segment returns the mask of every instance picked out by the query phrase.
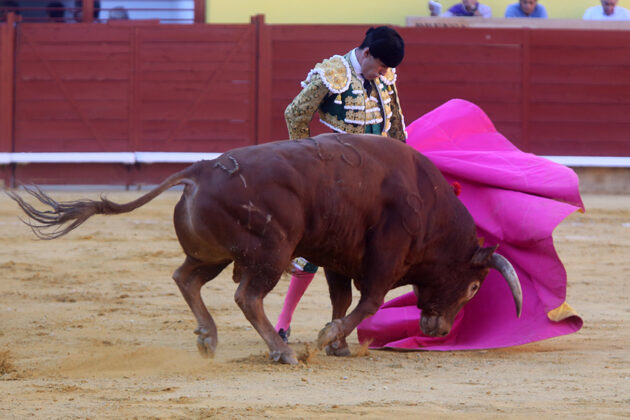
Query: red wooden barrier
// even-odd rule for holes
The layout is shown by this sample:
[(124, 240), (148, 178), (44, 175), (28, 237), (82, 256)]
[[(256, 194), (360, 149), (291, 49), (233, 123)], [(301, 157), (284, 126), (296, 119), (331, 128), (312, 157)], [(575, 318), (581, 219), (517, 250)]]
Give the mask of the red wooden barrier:
[[(22, 24), (18, 33), (15, 87), (15, 152), (93, 152), (150, 151), (219, 152), (253, 143), (256, 136), (256, 95), (255, 84), (257, 43), (254, 25), (96, 25)], [(16, 178), (23, 182), (36, 178), (41, 182), (41, 164), (16, 167)], [(115, 183), (129, 175), (121, 165), (112, 165), (119, 167), (119, 174), (114, 177)], [(79, 182), (83, 179), (68, 173), (68, 182)], [(63, 182), (63, 175), (57, 173), (49, 182)]]
[[(9, 13), (6, 22), (0, 25), (0, 154), (12, 152), (13, 126), (13, 102), (14, 58), (15, 32), (14, 27), (16, 16), (14, 13)], [(11, 167), (4, 163), (4, 159), (0, 159), (0, 186), (9, 185), (11, 181)]]
[[(406, 119), (410, 122), (444, 102), (455, 97), (464, 98), (477, 103), (489, 113), (501, 131), (518, 144), (521, 139), (521, 108), (522, 102), (523, 30), (495, 30), (492, 37), (481, 31), (468, 29), (438, 28), (398, 28), (406, 43), (406, 57), (398, 69), (398, 84), (401, 102)], [(278, 138), (286, 137), (286, 127), (283, 117), (284, 108), (300, 89), (299, 83), (316, 62), (335, 54), (343, 54), (357, 46), (363, 38), (365, 26), (339, 26), (313, 27), (285, 26), (273, 26), (274, 78), (273, 135)], [(314, 133), (326, 131), (321, 125), (315, 124), (311, 126)]]
[(466, 99), (480, 105), (493, 121), (499, 130), (521, 148), (527, 149), (526, 128), (522, 122), (526, 116), (524, 106), (527, 102), (528, 86), (525, 66), (527, 62), (527, 31), (520, 29), (495, 29), (491, 30), (472, 28), (405, 28), (400, 31), (406, 42), (406, 58), (399, 70), (399, 88), (403, 110), (408, 123), (451, 98)]
[(13, 125), (13, 101), (14, 91), (13, 87), (14, 75), (14, 58), (15, 32), (14, 27), (16, 15), (10, 12), (7, 23), (0, 24), (0, 153), (12, 151)]
[[(408, 123), (451, 98), (463, 98), (476, 103), (486, 111), (499, 130), (523, 150), (546, 155), (575, 155), (630, 156), (630, 94), (630, 31), (505, 28), (411, 28), (398, 28), (406, 43), (406, 58), (398, 68), (400, 100)], [(287, 136), (282, 111), (300, 88), (299, 83), (314, 63), (335, 53), (343, 54), (362, 40), (364, 27), (344, 26), (277, 26), (272, 26), (273, 76), (273, 137), (280, 138)], [(312, 125), (314, 134), (326, 130), (320, 125)]]
[(539, 153), (551, 154), (630, 156), (630, 31), (535, 30), (530, 32), (531, 39), (529, 120), (530, 132), (529, 150)]
[[(359, 44), (367, 27), (362, 25), (266, 25), (260, 15), (247, 25), (161, 25), (131, 21), (124, 24), (18, 24), (14, 55), (9, 39), (14, 32), (2, 24), (0, 67), (0, 152), (102, 152), (144, 151), (219, 152), (235, 147), (288, 137), (283, 115), (285, 107), (300, 90), (300, 83), (315, 63), (334, 54), (343, 54)], [(475, 102), (487, 112), (499, 130), (523, 150), (546, 155), (630, 156), (630, 32), (623, 30), (588, 30), (499, 27), (410, 27), (398, 28), (406, 42), (406, 59), (398, 69), (400, 98), (407, 123), (455, 96)], [(124, 183), (154, 182), (178, 165), (123, 166), (102, 164), (87, 166), (65, 178), (62, 172), (50, 173), (50, 166), (32, 164), (15, 168), (15, 175), (19, 180), (46, 182), (47, 172), (52, 183), (87, 181), (87, 171), (103, 174), (92, 178)], [(313, 133), (328, 131), (320, 123), (312, 123)]]
[(252, 77), (255, 71), (254, 32), (250, 25), (154, 25), (150, 26), (23, 24), (18, 32), (18, 45), (16, 54), (15, 151), (43, 152), (64, 151), (221, 151), (251, 143), (254, 135), (254, 86)]

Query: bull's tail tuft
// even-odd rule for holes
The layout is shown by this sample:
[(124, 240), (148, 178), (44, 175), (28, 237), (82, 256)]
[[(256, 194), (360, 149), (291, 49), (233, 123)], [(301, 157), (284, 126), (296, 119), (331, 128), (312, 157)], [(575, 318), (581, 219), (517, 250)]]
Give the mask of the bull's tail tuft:
[(41, 239), (54, 239), (66, 234), (80, 225), (95, 214), (107, 214), (110, 201), (101, 199), (101, 201), (85, 200), (70, 201), (61, 203), (56, 201), (36, 187), (25, 187), (25, 191), (42, 203), (48, 206), (49, 210), (39, 210), (27, 202), (20, 196), (14, 192), (10, 191), (5, 191), (20, 207), (28, 216), (28, 220), (20, 219), (26, 224), (31, 227), (36, 236)]
[(86, 199), (64, 202), (58, 202), (45, 193), (39, 187), (25, 187), (25, 191), (47, 207), (47, 210), (39, 210), (27, 202), (19, 195), (12, 191), (5, 191), (19, 206), (28, 216), (28, 220), (20, 219), (30, 227), (38, 238), (48, 240), (60, 237), (75, 229), (92, 216), (97, 214), (112, 215), (130, 212), (150, 201), (169, 188), (180, 183), (195, 185), (195, 181), (187, 177), (187, 171), (185, 170), (169, 177), (162, 184), (135, 200), (124, 204), (115, 203), (101, 196), (100, 200), (90, 200)]

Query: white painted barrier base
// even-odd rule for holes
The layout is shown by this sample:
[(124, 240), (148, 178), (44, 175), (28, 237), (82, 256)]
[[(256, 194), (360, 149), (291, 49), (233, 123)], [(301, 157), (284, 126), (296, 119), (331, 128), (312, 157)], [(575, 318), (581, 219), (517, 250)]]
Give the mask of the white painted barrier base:
[[(138, 164), (169, 163), (192, 163), (202, 160), (210, 160), (219, 157), (221, 153), (164, 152), (114, 152), (112, 153), (0, 153), (0, 165), (15, 164), (48, 163), (117, 163), (129, 165)], [(630, 157), (596, 156), (541, 156), (554, 162), (572, 167), (630, 168)]]

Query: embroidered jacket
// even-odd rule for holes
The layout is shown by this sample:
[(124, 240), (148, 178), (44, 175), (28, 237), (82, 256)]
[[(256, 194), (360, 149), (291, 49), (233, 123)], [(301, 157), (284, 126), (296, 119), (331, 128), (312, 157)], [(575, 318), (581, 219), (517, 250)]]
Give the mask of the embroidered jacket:
[(406, 140), (405, 127), (396, 89), (396, 74), (394, 69), (389, 69), (384, 76), (380, 76), (373, 81), (371, 93), (367, 93), (360, 78), (356, 73), (350, 61), (351, 51), (344, 56), (336, 55), (316, 65), (308, 74), (306, 80), (302, 82), (303, 89), (286, 109), (285, 116), (291, 140), (309, 137), (309, 124), (316, 110), (319, 115), (320, 122), (337, 132), (358, 134), (370, 133), (393, 137), (402, 141)]

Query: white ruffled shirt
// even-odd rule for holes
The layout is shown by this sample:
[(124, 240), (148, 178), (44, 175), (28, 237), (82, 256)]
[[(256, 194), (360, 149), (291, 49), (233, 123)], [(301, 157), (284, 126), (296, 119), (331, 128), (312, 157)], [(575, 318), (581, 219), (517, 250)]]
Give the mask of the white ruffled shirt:
[(357, 49), (355, 48), (350, 56), (351, 65), (352, 65), (355, 72), (361, 81), (362, 82), (364, 81), (364, 77), (362, 75), (361, 70), (361, 66), (356, 55), (357, 53)]

